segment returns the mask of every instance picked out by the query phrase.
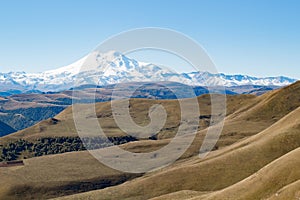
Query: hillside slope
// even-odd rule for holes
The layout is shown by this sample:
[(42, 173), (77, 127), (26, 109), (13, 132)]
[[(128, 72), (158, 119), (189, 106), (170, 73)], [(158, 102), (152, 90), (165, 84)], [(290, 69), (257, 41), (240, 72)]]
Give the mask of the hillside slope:
[(1, 137), (8, 134), (15, 132), (15, 129), (14, 129), (8, 125), (3, 122), (0, 121), (0, 137)]
[(231, 200), (242, 200), (265, 199), (280, 199), (284, 200), (291, 199), (298, 199), (300, 196), (300, 171), (298, 168), (300, 162), (299, 158), (300, 154), (300, 147), (275, 160), (261, 169), (257, 172), (237, 183), (222, 190), (214, 192), (200, 192), (188, 190), (182, 191), (160, 196), (152, 199), (155, 200), (169, 200), (178, 199), (185, 200), (183, 199), (196, 200), (222, 200), (226, 199)]
[[(210, 195), (206, 198), (207, 200), (230, 199), (242, 200), (261, 199), (267, 198), (273, 195), (281, 198), (290, 199), (284, 194), (280, 194), (279, 190), (287, 186), (287, 187), (300, 179), (300, 168), (299, 170), (300, 160), (299, 158), (300, 154), (300, 148), (298, 148), (286, 154), (269, 164), (264, 167), (256, 173), (241, 181), (236, 184), (225, 189), (217, 192), (214, 194)], [(300, 196), (293, 196), (295, 199), (300, 197)], [(291, 196), (296, 194), (290, 194)]]
[[(52, 123), (50, 119), (42, 121), (33, 126), (2, 138), (0, 139), (0, 143), (7, 140), (25, 139), (45, 137), (73, 136), (77, 136), (77, 132), (75, 128), (72, 110), (72, 107), (69, 107), (54, 117), (56, 119), (60, 121), (57, 123)], [(161, 133), (161, 137), (166, 138), (173, 136), (178, 127), (178, 120), (180, 120), (180, 106), (177, 100), (160, 100), (138, 99), (131, 99), (130, 103), (131, 107), (131, 114), (135, 122), (142, 125), (149, 122), (148, 113), (150, 107), (155, 104), (160, 104), (164, 106), (169, 115), (168, 116), (167, 122)], [(122, 131), (117, 126), (113, 119), (110, 102), (101, 102), (96, 104), (96, 111), (98, 119), (104, 130), (108, 135), (123, 135)], [(242, 106), (248, 104), (255, 99), (255, 95), (227, 95), (227, 115), (231, 114), (237, 110)], [(198, 97), (199, 107), (201, 110), (201, 115), (209, 117), (200, 120), (200, 128), (203, 129), (209, 125), (211, 110), (211, 103), (209, 95), (203, 95)], [(87, 113), (85, 117), (89, 118), (89, 113)], [(182, 101), (189, 101), (189, 99), (183, 99)]]
[[(300, 144), (300, 111), (299, 90), (300, 81), (290, 86), (258, 97), (251, 95), (243, 95), (227, 96), (227, 115), (221, 137), (216, 148), (203, 159), (198, 158), (199, 148), (207, 131), (207, 118), (211, 113), (211, 108), (209, 95), (198, 96), (201, 112), (200, 128), (192, 145), (179, 160), (166, 168), (144, 174), (130, 174), (115, 171), (102, 165), (85, 151), (38, 157), (24, 160), (25, 165), (16, 167), (0, 168), (1, 179), (0, 183), (0, 199), (18, 199), (23, 194), (25, 199), (41, 199), (64, 196), (60, 199), (147, 199), (156, 197), (162, 199), (181, 199), (194, 197), (199, 198), (218, 198), (224, 190), (230, 200), (235, 193), (243, 192), (244, 184), (256, 185), (251, 180), (265, 180), (265, 182), (278, 180), (278, 186), (269, 185), (265, 184), (263, 192), (254, 187), (245, 194), (247, 198), (277, 198), (273, 196), (279, 191), (288, 195), (292, 192), (297, 195), (299, 169), (294, 166), (299, 165), (297, 157)], [(148, 152), (160, 148), (169, 143), (176, 131), (180, 110), (177, 101), (171, 100), (161, 100), (131, 99), (131, 115), (136, 123), (143, 125), (149, 123), (148, 110), (152, 105), (158, 103), (164, 106), (166, 110), (172, 113), (167, 119), (166, 125), (156, 140), (141, 140), (124, 144), (119, 147), (132, 152)], [(73, 120), (72, 107), (66, 109), (54, 118), (47, 120), (25, 130), (0, 138), (1, 144), (5, 144), (9, 141), (25, 140), (34, 141), (39, 138), (54, 137), (77, 137)], [(110, 136), (120, 136), (125, 134), (117, 128), (112, 118), (110, 105), (109, 101), (96, 104), (97, 117), (99, 121)], [(89, 113), (82, 112), (82, 116), (89, 117)], [(96, 150), (101, 153), (107, 148)], [(256, 173), (262, 175), (255, 178)], [(260, 169), (265, 173), (259, 173)], [(70, 196), (64, 195), (75, 194)], [(221, 199), (225, 194), (220, 196)], [(284, 103), (288, 105), (280, 105)]]
[(130, 174), (121, 172), (111, 169), (100, 163), (87, 152), (75, 152), (56, 155), (45, 156), (36, 158), (26, 159), (23, 166), (7, 167), (0, 167), (0, 172), (1, 176), (0, 183), (0, 199), (45, 199), (58, 196), (97, 189), (122, 183), (130, 179), (140, 176), (139, 174)]
[[(211, 191), (216, 191), (230, 186), (239, 182), (255, 173), (273, 161), (300, 147), (300, 108), (294, 111), (279, 121), (269, 128), (254, 136), (235, 144), (229, 149), (218, 150), (220, 155), (212, 155), (203, 160), (201, 160), (196, 157), (182, 163), (155, 173), (152, 173), (147, 176), (139, 178), (121, 185), (97, 191), (90, 192), (68, 197), (61, 199), (84, 199), (88, 198), (95, 199), (146, 199), (182, 190), (192, 190), (204, 192)], [(290, 168), (284, 168), (283, 179), (286, 173), (291, 177), (293, 177)], [(298, 179), (296, 175), (295, 179), (290, 179), (286, 183), (288, 184)], [(293, 168), (294, 173), (300, 173), (298, 168)], [(293, 159), (297, 158), (295, 155)]]

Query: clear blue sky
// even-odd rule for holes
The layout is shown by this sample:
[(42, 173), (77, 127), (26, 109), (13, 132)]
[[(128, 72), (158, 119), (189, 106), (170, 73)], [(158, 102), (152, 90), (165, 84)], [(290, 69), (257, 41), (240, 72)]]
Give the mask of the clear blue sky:
[(144, 0), (112, 0), (95, 1), (83, 0), (12, 0), (8, 1), (0, 1), (0, 72), (17, 71), (38, 72), (63, 66), (72, 63), (92, 50), (101, 42), (110, 36), (129, 29), (144, 27), (163, 27), (173, 29), (192, 37), (204, 47), (215, 62), (220, 72), (231, 74), (241, 73), (258, 76), (271, 76), (284, 75), (300, 79), (300, 0), (294, 0), (189, 0)]

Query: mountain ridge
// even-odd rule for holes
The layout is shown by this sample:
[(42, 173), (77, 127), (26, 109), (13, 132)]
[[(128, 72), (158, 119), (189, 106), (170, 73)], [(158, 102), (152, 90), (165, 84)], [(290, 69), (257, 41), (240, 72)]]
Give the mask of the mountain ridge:
[(69, 89), (75, 86), (88, 84), (105, 85), (129, 82), (144, 82), (171, 81), (196, 86), (212, 86), (223, 85), (228, 87), (246, 85), (277, 86), (286, 86), (298, 80), (282, 76), (261, 78), (245, 75), (227, 75), (223, 73), (197, 72), (176, 73), (176, 72), (170, 69), (150, 63), (140, 62), (115, 51), (111, 51), (104, 53), (97, 52), (95, 51), (75, 62), (69, 65), (60, 68), (39, 73), (14, 72), (0, 73), (0, 80), (1, 92), (6, 92), (10, 90), (15, 90), (23, 92), (34, 91), (48, 92), (49, 91), (55, 92)]

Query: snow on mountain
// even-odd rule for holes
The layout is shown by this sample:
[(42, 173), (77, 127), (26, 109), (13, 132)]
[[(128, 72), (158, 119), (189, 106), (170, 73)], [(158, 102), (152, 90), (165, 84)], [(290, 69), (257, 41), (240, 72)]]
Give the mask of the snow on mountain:
[(4, 91), (14, 89), (24, 91), (32, 90), (49, 91), (59, 91), (69, 89), (75, 85), (91, 84), (106, 85), (115, 83), (148, 81), (152, 82), (161, 81), (169, 81), (178, 82), (190, 85), (219, 85), (232, 86), (245, 85), (282, 86), (290, 84), (297, 80), (285, 77), (272, 77), (260, 78), (243, 75), (236, 75), (214, 74), (207, 72), (197, 72), (183, 73), (179, 74), (169, 69), (149, 63), (140, 62), (125, 56), (118, 52), (112, 51), (104, 53), (96, 52), (96, 51), (70, 65), (53, 70), (46, 71), (41, 73), (11, 72), (7, 73), (0, 73), (0, 91)]
[(230, 87), (232, 86), (249, 85), (273, 86), (283, 86), (288, 85), (298, 80), (282, 76), (274, 77), (269, 77), (259, 78), (246, 75), (226, 75), (222, 73), (217, 74), (213, 74), (208, 72), (192, 72), (187, 74), (190, 76), (194, 83), (195, 82), (205, 85), (222, 85)]

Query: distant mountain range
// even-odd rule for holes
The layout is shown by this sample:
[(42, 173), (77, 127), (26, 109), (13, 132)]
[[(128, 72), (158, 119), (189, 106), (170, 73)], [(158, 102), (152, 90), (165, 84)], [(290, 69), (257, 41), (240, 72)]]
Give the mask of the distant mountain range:
[(188, 85), (199, 86), (214, 86), (223, 85), (228, 87), (246, 85), (275, 86), (284, 86), (295, 82), (297, 80), (290, 78), (281, 76), (277, 77), (270, 77), (260, 78), (244, 75), (226, 75), (221, 73), (217, 74), (213, 74), (208, 72), (196, 72), (182, 73), (178, 74), (173, 71), (154, 64), (141, 62), (134, 60), (114, 51), (104, 53), (94, 52), (72, 64), (55, 70), (46, 71), (41, 73), (11, 72), (7, 73), (0, 73), (0, 96), (7, 96), (13, 94), (46, 92), (50, 91), (54, 92), (66, 90), (72, 88), (76, 81), (76, 85), (82, 85), (91, 84), (103, 86), (111, 84), (131, 82), (146, 82), (169, 81), (181, 83)]

